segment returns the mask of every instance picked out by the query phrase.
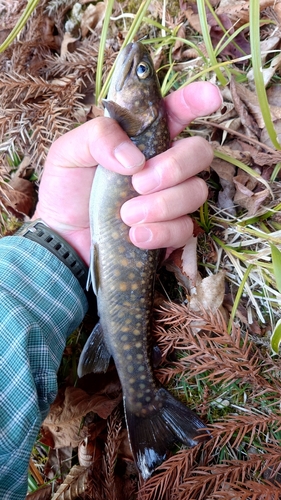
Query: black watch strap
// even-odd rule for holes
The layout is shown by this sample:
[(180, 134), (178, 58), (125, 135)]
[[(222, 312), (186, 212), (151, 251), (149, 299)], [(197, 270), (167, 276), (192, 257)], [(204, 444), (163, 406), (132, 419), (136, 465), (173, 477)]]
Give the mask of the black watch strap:
[(52, 253), (70, 269), (79, 282), (84, 291), (85, 290), (88, 276), (88, 268), (76, 252), (61, 236), (46, 225), (42, 220), (39, 219), (31, 222), (24, 223), (21, 227), (15, 234), (17, 236), (19, 235), (38, 243), (47, 249)]

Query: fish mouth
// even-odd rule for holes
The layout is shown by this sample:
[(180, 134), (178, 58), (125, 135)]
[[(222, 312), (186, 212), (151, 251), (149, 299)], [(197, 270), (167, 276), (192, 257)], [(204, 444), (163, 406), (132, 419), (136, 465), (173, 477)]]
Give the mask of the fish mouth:
[(120, 65), (119, 72), (120, 77), (115, 83), (115, 91), (117, 92), (121, 91), (124, 85), (126, 79), (131, 73), (131, 71), (134, 65), (135, 58), (141, 59), (143, 53), (141, 44), (137, 42), (132, 42), (125, 47), (120, 53), (117, 60), (117, 65)]
[(121, 91), (124, 85), (124, 83), (128, 75), (129, 74), (130, 74), (133, 63), (137, 49), (137, 47), (135, 43), (130, 43), (125, 47), (123, 51), (120, 52), (120, 56), (118, 57), (117, 64), (120, 65), (120, 72), (121, 78), (118, 79), (115, 84), (115, 88), (116, 92), (117, 92)]

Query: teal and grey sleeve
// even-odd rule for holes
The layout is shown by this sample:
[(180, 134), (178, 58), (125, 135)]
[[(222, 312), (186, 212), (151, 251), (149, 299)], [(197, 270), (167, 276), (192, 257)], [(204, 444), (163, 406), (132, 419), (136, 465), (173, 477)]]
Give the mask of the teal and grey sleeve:
[(46, 416), (57, 392), (57, 374), (67, 337), (81, 322), (88, 308), (86, 296), (79, 282), (68, 267), (44, 247), (37, 243), (19, 236), (13, 236), (0, 239), (0, 496), (1, 500), (23, 500), (26, 494), (28, 465), (31, 451), (42, 421)]

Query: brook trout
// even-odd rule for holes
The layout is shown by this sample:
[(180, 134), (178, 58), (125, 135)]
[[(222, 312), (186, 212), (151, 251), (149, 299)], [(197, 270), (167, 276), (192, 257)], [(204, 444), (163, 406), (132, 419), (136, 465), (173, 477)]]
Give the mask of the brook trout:
[[(123, 176), (98, 166), (94, 179), (90, 200), (90, 215), (92, 238), (92, 256), (90, 269), (94, 291), (97, 297), (99, 321), (86, 343), (79, 360), (78, 373), (80, 377), (91, 372), (106, 372), (112, 355), (122, 384), (125, 416), (131, 448), (137, 466), (143, 478), (147, 479), (166, 458), (168, 449), (177, 441), (192, 447), (208, 437), (205, 425), (196, 414), (174, 398), (155, 381), (151, 366), (150, 341), (155, 276), (159, 257), (159, 250), (142, 250), (134, 246), (129, 239), (129, 228), (120, 219), (120, 208), (124, 202), (137, 195), (132, 186), (131, 176)], [(148, 159), (166, 150), (170, 145), (164, 102), (161, 96), (159, 83), (149, 54), (141, 43), (131, 43), (119, 55), (107, 98), (104, 102), (107, 115), (115, 119)]]

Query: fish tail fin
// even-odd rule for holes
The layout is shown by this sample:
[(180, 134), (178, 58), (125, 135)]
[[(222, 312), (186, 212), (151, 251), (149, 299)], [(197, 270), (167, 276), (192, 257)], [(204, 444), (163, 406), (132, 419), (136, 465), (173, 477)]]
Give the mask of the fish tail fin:
[(126, 400), (124, 397), (124, 403), (126, 419), (131, 449), (134, 457), (135, 462), (144, 480), (148, 479), (156, 468), (167, 458), (167, 452), (175, 443), (180, 442), (190, 447), (193, 447), (198, 444), (211, 438), (211, 434), (206, 428), (206, 426), (195, 413), (168, 393), (163, 387), (156, 392), (155, 403), (152, 408), (147, 409), (147, 413), (142, 416), (131, 412), (126, 406)]

